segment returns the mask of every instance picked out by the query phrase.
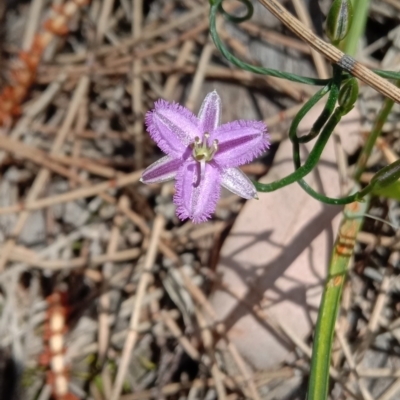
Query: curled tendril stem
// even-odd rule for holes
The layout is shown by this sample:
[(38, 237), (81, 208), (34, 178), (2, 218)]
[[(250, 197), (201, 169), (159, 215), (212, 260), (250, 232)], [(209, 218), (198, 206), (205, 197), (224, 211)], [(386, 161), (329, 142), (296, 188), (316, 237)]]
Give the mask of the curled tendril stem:
[[(301, 166), (299, 144), (307, 142), (316, 137), (331, 115), (336, 105), (340, 88), (340, 84), (342, 75), (342, 71), (337, 67), (333, 67), (333, 76), (332, 83), (324, 87), (313, 96), (305, 104), (293, 120), (289, 132), (289, 137), (293, 144), (293, 154), (294, 166), (297, 171)], [(300, 123), (304, 117), (329, 90), (329, 97), (325, 106), (324, 109), (311, 129), (310, 134), (300, 137), (297, 136), (297, 130)], [(342, 205), (350, 203), (356, 200), (359, 193), (355, 193), (349, 196), (341, 198), (332, 198), (316, 192), (315, 190), (310, 187), (304, 179), (299, 179), (297, 182), (306, 192), (314, 198), (324, 203), (336, 205)]]
[(327, 122), (318, 138), (316, 143), (305, 163), (292, 173), (280, 180), (265, 184), (262, 184), (258, 182), (255, 184), (258, 191), (265, 192), (273, 191), (298, 181), (298, 180), (303, 178), (311, 172), (318, 162), (325, 146), (331, 134), (343, 115), (343, 111), (341, 107), (337, 107)]
[[(234, 23), (239, 23), (250, 19), (253, 14), (253, 6), (250, 0), (237, 0), (246, 6), (246, 12), (244, 16), (240, 17), (235, 16), (225, 11), (222, 4), (224, 0), (209, 0), (211, 6), (210, 9), (210, 33), (216, 46), (226, 59), (238, 67), (253, 73), (281, 78), (300, 83), (319, 86), (324, 86), (329, 83), (330, 79), (317, 79), (279, 71), (274, 69), (270, 69), (256, 66), (246, 63), (236, 57), (228, 50), (219, 37), (216, 27), (216, 16), (218, 12), (222, 13), (228, 20)], [(393, 71), (386, 71), (377, 69), (372, 71), (383, 78), (390, 79), (400, 79), (400, 73)], [(346, 74), (344, 74), (343, 79), (346, 79)]]
[[(346, 112), (343, 108), (339, 106), (334, 110), (340, 89), (342, 72), (340, 68), (334, 67), (332, 82), (320, 90), (306, 102), (294, 119), (291, 125), (289, 133), (289, 137), (293, 144), (293, 159), (296, 170), (292, 173), (280, 180), (265, 184), (255, 182), (256, 189), (261, 192), (268, 192), (273, 191), (290, 184), (296, 182), (310, 195), (316, 199), (327, 204), (342, 205), (357, 201), (361, 201), (362, 197), (369, 193), (373, 188), (372, 186), (365, 188), (361, 191), (342, 198), (331, 198), (318, 193), (307, 184), (303, 179), (315, 167), (319, 160), (323, 150), (334, 129)], [(312, 135), (319, 136), (304, 165), (301, 165), (300, 156), (299, 139), (297, 136), (297, 130), (300, 123), (304, 117), (317, 103), (329, 91), (329, 97), (323, 111), (311, 129)], [(318, 133), (322, 128), (322, 133)], [(310, 137), (310, 134), (304, 137)]]
[(240, 17), (235, 16), (225, 11), (222, 5), (222, 2), (220, 2), (218, 10), (220, 12), (231, 22), (236, 23), (240, 23), (248, 20), (252, 17), (254, 12), (254, 8), (252, 4), (249, 0), (238, 0), (238, 1), (246, 6), (246, 13), (244, 16)]
[[(335, 108), (337, 101), (341, 82), (352, 76), (345, 72), (337, 65), (333, 65), (333, 77), (329, 79), (317, 79), (284, 72), (277, 70), (251, 65), (234, 56), (222, 42), (216, 28), (216, 17), (218, 12), (222, 13), (230, 22), (239, 23), (251, 18), (254, 10), (250, 0), (239, 0), (246, 8), (245, 16), (237, 17), (225, 11), (222, 5), (224, 0), (209, 0), (211, 6), (210, 11), (210, 34), (217, 48), (226, 59), (239, 68), (253, 73), (286, 79), (290, 81), (323, 87), (313, 96), (305, 104), (293, 120), (289, 133), (289, 137), (293, 144), (293, 159), (296, 170), (291, 174), (277, 181), (265, 184), (253, 182), (259, 192), (270, 192), (296, 182), (310, 195), (318, 200), (328, 204), (342, 205), (357, 201), (362, 201), (362, 197), (371, 191), (373, 185), (369, 185), (360, 191), (342, 198), (331, 198), (314, 191), (303, 179), (317, 164), (324, 148), (334, 129), (346, 112), (341, 106)], [(329, 96), (324, 109), (308, 134), (301, 137), (296, 136), (299, 124), (304, 117), (317, 103), (317, 102), (329, 92)], [(305, 163), (301, 166), (300, 153), (300, 143), (308, 142), (319, 136)], [(375, 70), (376, 74), (388, 79), (400, 79), (400, 73), (388, 71)]]
[(212, 0), (210, 11), (210, 33), (215, 45), (225, 58), (234, 65), (244, 70), (258, 74), (271, 76), (286, 79), (290, 81), (311, 85), (324, 86), (330, 82), (330, 79), (317, 79), (309, 77), (305, 77), (272, 69), (251, 65), (235, 57), (222, 42), (218, 34), (216, 27), (216, 17), (218, 12), (222, 12), (230, 20), (234, 22), (242, 22), (252, 16), (252, 6), (249, 0), (239, 0), (248, 8), (245, 17), (235, 17), (223, 10), (222, 5), (223, 0)]

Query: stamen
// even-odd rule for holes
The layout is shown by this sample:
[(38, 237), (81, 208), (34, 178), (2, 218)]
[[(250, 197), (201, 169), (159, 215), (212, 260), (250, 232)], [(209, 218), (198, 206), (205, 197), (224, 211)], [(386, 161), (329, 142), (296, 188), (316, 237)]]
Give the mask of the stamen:
[(218, 149), (218, 140), (214, 140), (211, 146), (208, 145), (208, 140), (210, 137), (210, 135), (207, 131), (204, 135), (202, 140), (196, 136), (194, 142), (191, 146), (193, 150), (192, 149), (192, 154), (194, 159), (199, 162), (208, 162), (212, 160), (214, 156)]
[(192, 153), (195, 160), (198, 161), (199, 153), (198, 155), (199, 146), (201, 142), (200, 138), (197, 136), (196, 136), (192, 145), (193, 150)]
[(218, 150), (218, 142), (219, 144), (218, 140), (214, 140), (212, 145), (212, 149), (211, 149), (210, 154), (211, 160), (215, 154)]

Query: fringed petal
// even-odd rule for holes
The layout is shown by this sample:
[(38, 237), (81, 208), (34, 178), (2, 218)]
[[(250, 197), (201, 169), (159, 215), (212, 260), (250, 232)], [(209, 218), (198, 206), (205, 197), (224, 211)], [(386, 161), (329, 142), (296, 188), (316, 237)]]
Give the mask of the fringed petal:
[(236, 167), (250, 162), (268, 149), (270, 145), (270, 137), (267, 131), (267, 127), (263, 122), (257, 121), (246, 121), (240, 120), (224, 124), (211, 133), (210, 142), (216, 139), (219, 142), (217, 151), (214, 157), (215, 162), (222, 167)]
[(199, 129), (199, 123), (195, 115), (188, 109), (176, 103), (169, 103), (163, 100), (158, 100), (155, 104), (154, 110), (147, 112), (145, 120), (148, 132), (161, 150), (165, 153), (174, 158), (181, 158), (190, 144), (193, 143), (196, 136), (201, 137), (202, 135), (201, 129)]
[(256, 189), (254, 185), (251, 181), (240, 169), (236, 168), (227, 168), (223, 170), (221, 178), (221, 185), (233, 193), (243, 198), (247, 199), (258, 198)]
[(190, 219), (195, 223), (200, 223), (205, 221), (211, 217), (216, 208), (217, 202), (220, 196), (220, 176), (221, 172), (214, 162), (206, 163), (205, 166), (204, 176), (200, 178), (200, 166), (198, 162), (186, 161), (178, 171), (176, 178), (176, 193), (174, 197), (174, 202), (177, 207), (176, 213), (181, 220)]
[(203, 101), (198, 116), (202, 130), (205, 134), (207, 132), (209, 133), (213, 131), (220, 125), (221, 109), (221, 100), (217, 92), (215, 90), (207, 95)]
[(169, 156), (165, 156), (152, 164), (147, 168), (146, 168), (141, 177), (140, 181), (146, 184), (159, 183), (165, 182), (169, 180), (174, 179), (179, 168), (183, 162), (181, 159), (174, 159)]

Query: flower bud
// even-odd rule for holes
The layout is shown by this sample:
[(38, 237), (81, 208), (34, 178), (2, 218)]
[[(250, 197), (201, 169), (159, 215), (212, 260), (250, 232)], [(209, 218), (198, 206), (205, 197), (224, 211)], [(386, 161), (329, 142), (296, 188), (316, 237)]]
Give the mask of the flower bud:
[(400, 177), (400, 160), (398, 160), (393, 163), (385, 167), (376, 173), (372, 178), (369, 186), (372, 186), (374, 190), (382, 188), (389, 186), (397, 181)]
[(351, 26), (353, 15), (353, 10), (351, 0), (334, 0), (334, 1), (328, 13), (326, 23), (326, 33), (329, 38), (333, 44), (337, 44), (345, 38), (349, 31)]
[(358, 81), (354, 78), (349, 78), (342, 86), (340, 90), (338, 98), (338, 102), (342, 109), (343, 109), (344, 113), (348, 113), (354, 106), (354, 105), (357, 100), (359, 92)]

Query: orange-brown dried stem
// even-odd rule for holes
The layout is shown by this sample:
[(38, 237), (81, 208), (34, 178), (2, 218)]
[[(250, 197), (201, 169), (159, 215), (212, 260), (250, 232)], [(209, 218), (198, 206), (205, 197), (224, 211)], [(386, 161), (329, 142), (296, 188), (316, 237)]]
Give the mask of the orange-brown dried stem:
[(53, 16), (48, 19), (44, 22), (42, 31), (36, 34), (34, 38), (33, 43), (29, 51), (20, 51), (15, 67), (10, 71), (10, 76), (13, 83), (5, 87), (0, 94), (0, 126), (12, 123), (12, 119), (21, 114), (21, 104), (26, 97), (32, 84), (34, 83), (39, 63), (45, 49), (55, 35), (66, 35), (68, 32), (68, 23), (72, 17), (77, 12), (79, 8), (89, 3), (91, 0), (69, 0), (64, 4), (53, 8)]
[(44, 351), (39, 358), (39, 363), (48, 369), (47, 374), (47, 384), (51, 386), (52, 390), (52, 396), (53, 400), (79, 400), (76, 396), (69, 392), (68, 388), (69, 376), (69, 370), (65, 361), (65, 354), (66, 350), (64, 342), (64, 336), (68, 329), (66, 322), (69, 312), (67, 293), (56, 291), (45, 299), (48, 304), (48, 308), (44, 330), (44, 337), (45, 347)]

